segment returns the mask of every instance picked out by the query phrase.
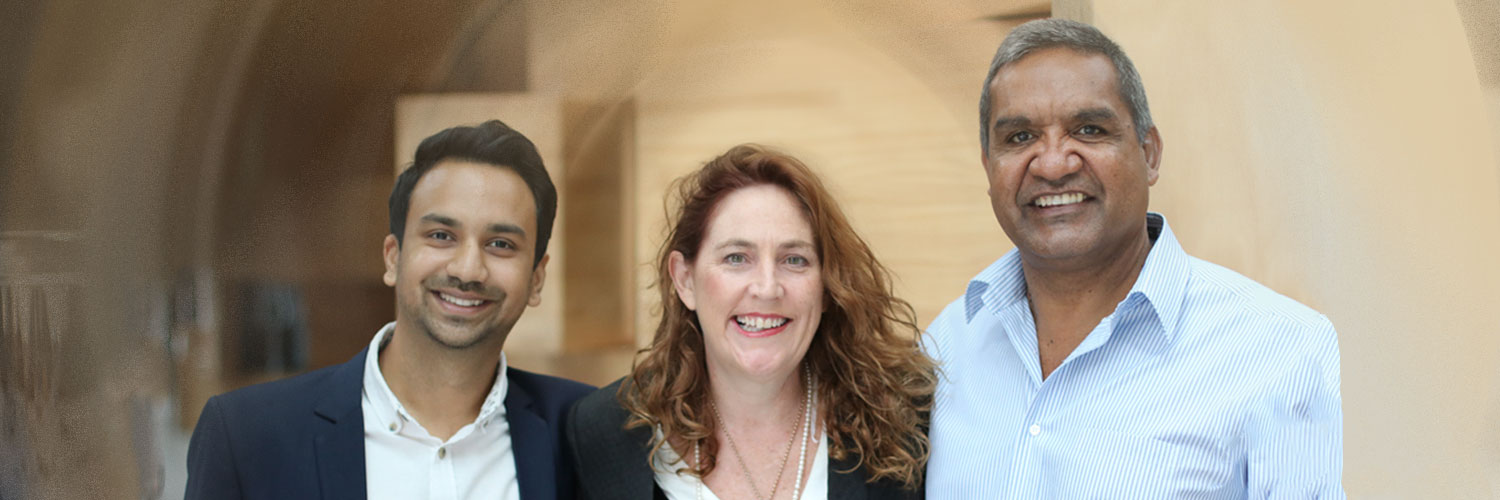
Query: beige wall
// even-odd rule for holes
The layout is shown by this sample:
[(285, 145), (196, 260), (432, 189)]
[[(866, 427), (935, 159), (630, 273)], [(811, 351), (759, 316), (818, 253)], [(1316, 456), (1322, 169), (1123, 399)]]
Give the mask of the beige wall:
[[(1494, 148), (1497, 158), (1500, 158), (1500, 1), (1490, 0), (1456, 0), (1457, 9), (1464, 26), (1481, 87), (1486, 99), (1486, 106), (1495, 135)], [(1496, 484), (1500, 484), (1500, 471), (1497, 471)]]
[(1463, 26), (1452, 2), (1192, 2), (1186, 1), (1056, 2), (1092, 16), (1092, 22), (1120, 42), (1140, 68), (1165, 145), (1161, 181), (1153, 191), (1152, 208), (1167, 213), (1189, 252), (1238, 270), (1326, 313), (1340, 330), (1345, 420), (1345, 484), (1351, 498), (1491, 498), (1496, 494), (1497, 440), (1500, 436), (1500, 322), (1500, 190), (1494, 153), (1497, 135), (1488, 119)]

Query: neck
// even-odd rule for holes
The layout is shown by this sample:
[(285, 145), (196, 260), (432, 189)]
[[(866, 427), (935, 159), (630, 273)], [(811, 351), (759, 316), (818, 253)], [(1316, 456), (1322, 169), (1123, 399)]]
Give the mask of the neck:
[(1022, 265), (1030, 308), (1035, 322), (1043, 378), (1063, 362), (1102, 319), (1112, 313), (1119, 303), (1125, 299), (1140, 273), (1152, 246), (1144, 225), (1138, 235), (1106, 258), (1091, 258), (1092, 265), (1076, 265), (1027, 259), (1023, 253)]
[[(705, 478), (703, 484), (725, 498), (741, 498), (760, 497), (763, 493), (777, 499), (777, 491), (794, 490), (803, 478), (808, 444), (816, 450), (816, 437), (810, 439), (804, 424), (812, 416), (802, 413), (810, 386), (804, 386), (803, 368), (794, 368), (788, 373), (759, 380), (748, 377), (740, 377), (718, 370), (710, 363), (709, 370), (711, 394), (721, 424), (716, 434), (722, 439), (715, 462), (721, 465)], [(738, 465), (738, 474), (729, 466), (731, 462)]]
[(710, 378), (711, 396), (721, 415), (728, 425), (737, 428), (751, 427), (780, 429), (796, 418), (801, 410), (805, 394), (802, 378), (802, 369), (800, 366), (783, 375), (764, 380), (754, 380), (721, 372), (717, 373), (710, 366)]
[(486, 348), (454, 349), (439, 345), (416, 329), (403, 329), (399, 321), (389, 343), (378, 357), (381, 372), (392, 392), (410, 414), (434, 437), (445, 441), (461, 428), (475, 420), (497, 377), (499, 350)]

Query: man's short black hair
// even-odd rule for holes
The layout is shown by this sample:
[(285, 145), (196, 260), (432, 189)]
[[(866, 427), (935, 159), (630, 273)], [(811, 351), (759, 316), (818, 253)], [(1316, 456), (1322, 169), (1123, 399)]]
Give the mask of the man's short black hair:
[(390, 232), (401, 246), (408, 214), (411, 194), (420, 179), (438, 163), (448, 159), (471, 161), (510, 169), (518, 174), (527, 185), (535, 200), (537, 228), (534, 262), (534, 266), (545, 256), (557, 209), (557, 193), (534, 144), (526, 137), (499, 120), (491, 120), (476, 126), (460, 126), (447, 129), (423, 140), (416, 151), (413, 163), (399, 175), (389, 199)]

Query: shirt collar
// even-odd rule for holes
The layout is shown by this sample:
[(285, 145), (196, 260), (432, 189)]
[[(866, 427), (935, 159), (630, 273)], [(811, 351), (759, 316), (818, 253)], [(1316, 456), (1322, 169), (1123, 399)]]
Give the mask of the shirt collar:
[[(417, 421), (405, 409), (399, 400), (390, 389), (381, 371), (378, 359), (382, 350), (389, 342), (394, 330), (395, 322), (390, 322), (376, 333), (368, 348), (364, 372), (364, 396), (369, 400), (376, 415), (389, 426), (391, 431), (399, 431), (408, 424)], [(505, 417), (505, 409), (503, 403), (508, 388), (507, 359), (502, 351), (497, 369), (497, 375), (483, 403), (475, 422), (480, 429), (486, 428), (493, 419)]]
[[(1174, 337), (1189, 276), (1190, 259), (1178, 242), (1163, 215), (1148, 211), (1146, 218), (1147, 228), (1154, 242), (1139, 276), (1125, 299), (1127, 303), (1141, 296), (1147, 305), (1152, 308), (1161, 324), (1163, 334), (1170, 343)], [(966, 321), (972, 321), (979, 308), (986, 308), (997, 315), (1017, 302), (1026, 300), (1026, 288), (1019, 252), (1013, 249), (970, 281), (965, 296)]]
[(1147, 213), (1147, 228), (1154, 241), (1142, 270), (1127, 297), (1127, 301), (1134, 295), (1142, 296), (1154, 311), (1161, 325), (1163, 334), (1169, 343), (1174, 339), (1182, 305), (1185, 300), (1188, 280), (1190, 276), (1190, 260), (1173, 233), (1164, 216), (1157, 213)]

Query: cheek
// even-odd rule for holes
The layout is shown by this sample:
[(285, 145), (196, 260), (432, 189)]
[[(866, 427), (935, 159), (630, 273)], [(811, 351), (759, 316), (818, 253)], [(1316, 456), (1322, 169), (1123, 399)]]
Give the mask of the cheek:
[(1002, 160), (994, 164), (995, 168), (986, 171), (989, 188), (989, 195), (998, 200), (1012, 200), (1019, 189), (1020, 182), (1025, 178), (1024, 168), (1014, 160), (1007, 161)]
[(697, 302), (701, 321), (701, 316), (705, 311), (712, 312), (717, 312), (727, 309), (734, 298), (737, 281), (731, 276), (709, 269), (701, 269), (695, 273), (694, 295)]
[(1117, 178), (1128, 177), (1133, 177), (1144, 174), (1144, 169), (1137, 168), (1145, 165), (1142, 157), (1138, 154), (1133, 154), (1128, 150), (1116, 147), (1100, 147), (1085, 151), (1083, 160), (1088, 164), (1107, 167), (1095, 169), (1104, 171), (1097, 175)]
[(422, 271), (422, 262), (414, 260), (399, 261), (394, 271), (394, 278), (399, 286), (411, 287), (420, 286), (424, 279), (426, 273)]
[(1106, 172), (1100, 172), (1100, 181), (1106, 184), (1105, 189), (1113, 188), (1118, 191), (1123, 191), (1127, 194), (1140, 194), (1154, 183), (1150, 169), (1137, 158), (1133, 158), (1123, 154), (1117, 154), (1100, 160), (1116, 166)]
[(508, 290), (518, 291), (527, 289), (530, 285), (532, 274), (526, 266), (514, 265), (503, 265), (501, 266), (493, 266), (490, 268), (488, 281), (494, 286), (501, 287)]
[(412, 252), (403, 260), (399, 262), (398, 269), (401, 274), (409, 276), (425, 277), (429, 275), (443, 273), (446, 265), (449, 260), (449, 254), (439, 249), (419, 248)]
[(819, 272), (812, 271), (812, 276), (804, 277), (789, 284), (789, 295), (800, 304), (805, 304), (805, 308), (815, 314), (819, 314), (826, 308), (823, 302), (824, 290)]

